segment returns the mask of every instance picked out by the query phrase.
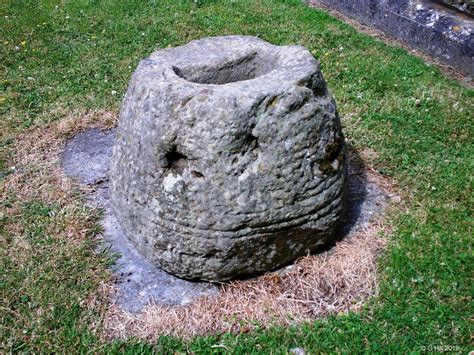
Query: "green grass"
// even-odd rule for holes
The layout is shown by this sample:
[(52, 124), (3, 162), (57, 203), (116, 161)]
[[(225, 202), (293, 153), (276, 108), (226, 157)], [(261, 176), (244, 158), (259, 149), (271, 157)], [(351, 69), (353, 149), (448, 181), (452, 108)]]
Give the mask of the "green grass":
[[(472, 118), (474, 92), (443, 76), (439, 70), (406, 53), (362, 34), (324, 13), (308, 8), (297, 1), (175, 1), (171, 0), (75, 1), (12, 1), (0, 5), (1, 20), (0, 173), (0, 236), (0, 348), (4, 351), (88, 351), (165, 352), (184, 351), (224, 352), (227, 348), (237, 353), (282, 352), (297, 346), (308, 350), (329, 352), (376, 351), (417, 352), (434, 345), (438, 351), (450, 346), (464, 352), (472, 350), (470, 316), (473, 312), (472, 293), (472, 225), (474, 144)], [(83, 302), (96, 293), (102, 280), (106, 280), (107, 257), (94, 254), (97, 216), (78, 201), (72, 209), (40, 197), (26, 200), (22, 192), (6, 189), (4, 184), (15, 175), (12, 166), (16, 137), (30, 127), (39, 127), (60, 120), (74, 110), (117, 108), (133, 71), (139, 60), (158, 48), (183, 44), (194, 38), (227, 34), (253, 34), (276, 44), (303, 44), (320, 60), (323, 73), (337, 101), (346, 136), (356, 148), (369, 147), (377, 152), (376, 169), (397, 181), (409, 208), (390, 217), (394, 228), (391, 245), (380, 263), (382, 279), (380, 295), (360, 313), (321, 319), (311, 324), (287, 329), (275, 328), (238, 336), (228, 335), (195, 339), (189, 343), (164, 337), (149, 345), (137, 340), (107, 342), (99, 339), (90, 330), (90, 325), (101, 320), (103, 306), (85, 307)], [(74, 242), (66, 238), (64, 232), (73, 221), (84, 234)]]

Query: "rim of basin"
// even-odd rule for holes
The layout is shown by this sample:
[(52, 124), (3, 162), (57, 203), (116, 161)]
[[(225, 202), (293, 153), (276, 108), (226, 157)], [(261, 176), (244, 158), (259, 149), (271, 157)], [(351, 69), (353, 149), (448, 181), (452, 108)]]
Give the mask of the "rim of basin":
[[(219, 87), (239, 85), (245, 82), (260, 81), (272, 86), (290, 82), (298, 82), (319, 70), (318, 62), (307, 49), (298, 45), (277, 46), (251, 36), (221, 36), (192, 41), (185, 45), (156, 52), (150, 57), (151, 63), (164, 69), (166, 79), (177, 80), (182, 80), (193, 85)], [(236, 46), (244, 37), (250, 42), (242, 47)]]

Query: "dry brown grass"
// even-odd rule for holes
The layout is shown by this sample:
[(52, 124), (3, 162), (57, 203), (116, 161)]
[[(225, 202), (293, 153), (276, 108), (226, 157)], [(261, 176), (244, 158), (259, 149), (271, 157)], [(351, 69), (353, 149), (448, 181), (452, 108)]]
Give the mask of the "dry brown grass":
[[(15, 136), (10, 153), (7, 160), (7, 164), (13, 171), (0, 186), (0, 197), (6, 198), (10, 195), (14, 195), (16, 201), (40, 200), (46, 203), (57, 203), (65, 209), (77, 204), (77, 195), (74, 188), (74, 182), (67, 178), (61, 170), (59, 162), (61, 152), (66, 139), (77, 132), (85, 129), (95, 127), (103, 129), (111, 128), (115, 124), (116, 118), (116, 112), (104, 111), (76, 111), (71, 113), (62, 120), (55, 122), (33, 127)], [(11, 209), (17, 205), (13, 204)]]
[(82, 130), (93, 128), (108, 129), (115, 125), (117, 113), (112, 111), (100, 110), (96, 111), (73, 111), (59, 121), (33, 127), (17, 135), (13, 142), (11, 151), (7, 161), (14, 173), (10, 175), (0, 187), (0, 196), (6, 196), (8, 192), (15, 195), (17, 201), (26, 201), (34, 199), (40, 200), (46, 203), (56, 203), (64, 207), (75, 204), (78, 200), (73, 187), (74, 183), (71, 179), (67, 178), (61, 170), (59, 162), (61, 152), (67, 138)]
[[(79, 186), (64, 175), (59, 164), (61, 154), (66, 138), (80, 130), (92, 127), (109, 128), (115, 124), (116, 113), (107, 111), (76, 111), (66, 116), (60, 121), (38, 125), (24, 131), (13, 137), (5, 164), (12, 172), (0, 182), (0, 222), (3, 222), (0, 237), (0, 256), (8, 260), (10, 273), (26, 271), (22, 279), (15, 280), (15, 289), (4, 290), (0, 303), (4, 312), (9, 312), (19, 326), (11, 329), (19, 340), (26, 337), (22, 330), (35, 327), (50, 316), (53, 305), (65, 306), (79, 298), (81, 306), (92, 311), (84, 313), (84, 324), (92, 324), (95, 320), (92, 309), (98, 312), (104, 309), (107, 294), (100, 289), (107, 291), (111, 279), (108, 272), (93, 255), (87, 253), (85, 246), (89, 245), (91, 231), (95, 230), (99, 215), (98, 211), (84, 207), (84, 199), (77, 193)], [(18, 312), (9, 307), (10, 302), (15, 302), (15, 293), (32, 294), (37, 305), (34, 312)], [(68, 297), (64, 297), (59, 293), (50, 289), (60, 285), (66, 279), (77, 284), (96, 285), (90, 295), (85, 296), (80, 287), (67, 290)], [(36, 216), (31, 220), (25, 219), (31, 204), (54, 207), (48, 216), (40, 217)], [(74, 265), (82, 265), (90, 262), (91, 267), (75, 274), (74, 267), (65, 267), (65, 260)], [(37, 228), (42, 228), (40, 239), (34, 239), (30, 234)], [(72, 270), (71, 274), (63, 275), (60, 270)]]
[[(353, 233), (337, 243), (330, 250), (301, 258), (293, 265), (279, 272), (270, 273), (253, 279), (235, 281), (221, 286), (221, 294), (213, 298), (203, 298), (187, 306), (163, 306), (151, 304), (138, 314), (132, 314), (112, 304), (104, 322), (105, 338), (120, 338), (135, 337), (152, 340), (161, 335), (169, 335), (188, 339), (195, 336), (228, 332), (237, 333), (248, 332), (257, 327), (264, 328), (275, 325), (286, 326), (310, 321), (331, 314), (339, 314), (358, 310), (372, 297), (378, 293), (377, 259), (388, 241), (382, 234), (388, 234), (388, 228), (384, 223), (381, 217), (364, 229)], [(383, 178), (372, 173), (368, 173), (368, 180), (382, 182), (385, 187), (391, 186)]]
[[(77, 196), (77, 187), (73, 181), (65, 176), (59, 165), (59, 157), (66, 138), (79, 130), (91, 127), (107, 128), (114, 125), (116, 114), (112, 112), (100, 111), (74, 112), (67, 116), (61, 121), (31, 128), (16, 136), (7, 162), (13, 171), (0, 186), (0, 200), (5, 201), (13, 199), (7, 208), (0, 212), (0, 218), (3, 214), (11, 216), (20, 216), (23, 204), (29, 201), (40, 201), (47, 204), (54, 204), (60, 206), (60, 212), (48, 226), (48, 234), (65, 239), (72, 243), (76, 241), (83, 241), (95, 223), (94, 216), (84, 211), (80, 200)], [(8, 242), (8, 247), (16, 250), (15, 258), (27, 257), (32, 246), (26, 239), (21, 237), (26, 226), (16, 219), (12, 219), (13, 223), (7, 223), (6, 228), (7, 234), (17, 236)]]

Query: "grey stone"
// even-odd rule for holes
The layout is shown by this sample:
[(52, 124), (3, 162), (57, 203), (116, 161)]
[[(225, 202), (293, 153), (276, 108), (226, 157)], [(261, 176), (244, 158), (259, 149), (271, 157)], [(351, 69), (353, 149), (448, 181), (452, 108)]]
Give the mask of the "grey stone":
[(113, 266), (113, 270), (116, 277), (117, 293), (114, 301), (122, 308), (130, 312), (139, 312), (146, 305), (152, 302), (162, 305), (186, 305), (201, 297), (212, 297), (220, 294), (219, 289), (216, 285), (209, 283), (188, 281), (169, 274), (158, 268), (143, 257), (123, 234), (115, 217), (108, 208), (101, 223), (106, 233), (106, 239), (101, 248), (117, 255), (117, 259)]
[[(74, 173), (69, 175), (77, 180), (86, 174), (97, 174), (96, 169), (101, 170), (105, 167), (105, 178), (97, 189), (87, 189), (86, 199), (94, 206), (104, 208), (104, 214), (101, 223), (104, 230), (104, 242), (99, 251), (107, 251), (118, 255), (112, 270), (116, 278), (117, 292), (113, 297), (113, 301), (129, 312), (138, 312), (147, 304), (151, 302), (163, 305), (182, 305), (193, 301), (202, 296), (211, 296), (219, 294), (218, 288), (212, 284), (186, 281), (178, 278), (163, 271), (153, 265), (142, 255), (136, 249), (124, 235), (108, 203), (108, 173), (110, 162), (110, 155), (105, 155), (100, 152), (111, 150), (115, 131), (102, 132), (96, 129), (80, 133), (66, 143), (67, 154), (62, 155), (62, 165), (65, 170)], [(367, 180), (365, 173), (365, 169), (356, 153), (354, 157), (349, 159), (349, 168), (347, 200), (347, 204), (342, 223), (336, 234), (336, 239), (346, 238), (352, 234), (357, 236), (357, 232), (366, 228), (375, 215), (382, 213), (389, 200), (389, 196), (375, 183)], [(75, 158), (81, 156), (85, 150), (85, 146), (89, 146), (89, 159), (83, 161), (83, 164), (73, 169), (68, 164), (75, 164)], [(291, 269), (291, 265), (276, 271), (283, 275)], [(96, 164), (99, 155), (101, 164)], [(103, 139), (105, 134), (109, 139)]]
[(109, 133), (105, 133), (98, 129), (92, 129), (76, 135), (68, 141), (62, 154), (61, 160), (63, 168), (68, 175), (72, 176), (82, 184), (90, 185), (99, 184), (103, 181), (108, 179), (109, 164), (114, 140), (114, 135)]
[(134, 73), (121, 109), (111, 169), (111, 195), (112, 207), (124, 233), (142, 254), (159, 267), (182, 278), (218, 281), (260, 273), (283, 265), (330, 241), (340, 219), (345, 198), (346, 169), (344, 155), (344, 140), (334, 101), (328, 92), (317, 63), (309, 51), (300, 46), (275, 46), (254, 37), (244, 36), (227, 36), (193, 41), (184, 46), (160, 50), (141, 62)]
[(298, 347), (294, 348), (289, 349), (289, 353), (297, 355), (306, 355), (306, 351), (302, 348)]
[(83, 184), (88, 185), (86, 199), (91, 206), (103, 208), (103, 216), (101, 220), (101, 225), (103, 229), (103, 243), (98, 247), (98, 252), (107, 252), (117, 256), (112, 268), (116, 281), (117, 292), (113, 296), (113, 301), (122, 308), (130, 312), (139, 312), (143, 307), (151, 302), (163, 305), (185, 305), (201, 297), (211, 297), (219, 294), (219, 288), (215, 285), (208, 283), (186, 281), (162, 271), (143, 257), (123, 234), (110, 207), (109, 200), (109, 171), (111, 155), (115, 133), (115, 129), (105, 132), (98, 129), (91, 129), (78, 134), (67, 142), (61, 157), (61, 164), (66, 174)]
[(365, 167), (360, 157), (356, 152), (352, 152), (348, 164), (349, 177), (347, 183), (348, 187), (347, 192), (347, 202), (342, 221), (337, 231), (337, 238), (341, 239), (352, 233), (356, 234), (368, 227), (373, 220), (373, 218), (383, 212), (390, 200), (390, 196), (383, 190), (375, 182), (367, 180)]

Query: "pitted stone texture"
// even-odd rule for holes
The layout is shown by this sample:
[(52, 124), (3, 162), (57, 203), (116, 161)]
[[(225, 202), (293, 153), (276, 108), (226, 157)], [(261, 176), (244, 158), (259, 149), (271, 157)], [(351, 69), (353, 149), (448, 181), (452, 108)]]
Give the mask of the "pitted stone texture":
[(111, 170), (111, 194), (114, 210), (125, 234), (147, 258), (165, 270), (183, 278), (220, 281), (270, 270), (308, 253), (332, 238), (343, 208), (346, 173), (343, 138), (333, 98), (328, 92), (316, 61), (306, 49), (300, 46), (275, 46), (253, 37), (243, 36), (209, 38), (191, 42), (185, 46), (157, 51), (140, 63), (132, 78), (121, 110)]

